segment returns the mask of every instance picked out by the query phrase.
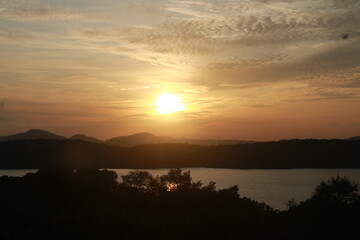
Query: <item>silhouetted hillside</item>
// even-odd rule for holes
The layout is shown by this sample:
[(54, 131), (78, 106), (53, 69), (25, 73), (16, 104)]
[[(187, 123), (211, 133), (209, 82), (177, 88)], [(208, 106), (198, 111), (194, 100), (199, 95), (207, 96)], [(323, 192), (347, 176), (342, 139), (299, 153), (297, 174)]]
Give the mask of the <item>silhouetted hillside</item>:
[(100, 140), (93, 137), (90, 137), (83, 134), (78, 134), (74, 135), (69, 139), (74, 140), (79, 140), (95, 143), (102, 143), (104, 142)]
[(198, 145), (202, 146), (223, 145), (233, 145), (243, 143), (252, 143), (252, 141), (232, 140), (226, 140), (204, 139), (194, 139), (180, 138), (176, 138), (161, 136), (157, 136), (153, 134), (149, 133), (140, 133), (132, 135), (116, 137), (109, 140), (105, 141), (105, 144), (122, 147), (130, 147), (138, 145), (147, 144), (170, 143), (184, 143)]
[(161, 137), (166, 143), (184, 143), (196, 145), (205, 146), (227, 145), (232, 145), (248, 143), (255, 143), (255, 141), (236, 140), (228, 139), (195, 139), (181, 138)]
[(360, 136), (355, 136), (353, 137), (348, 138), (345, 140), (360, 140)]
[[(104, 143), (108, 145), (123, 147), (130, 147), (145, 144), (172, 143), (186, 143), (190, 144), (206, 146), (217, 145), (231, 145), (243, 143), (253, 143), (253, 141), (233, 140), (200, 139), (174, 138), (171, 137), (159, 136), (149, 133), (138, 133), (133, 135), (125, 136), (121, 136), (112, 138), (104, 142), (100, 140), (93, 137), (87, 136), (83, 134), (76, 134), (69, 139), (73, 140), (79, 140), (96, 143)], [(20, 133), (8, 136), (9, 137), (0, 137), (0, 142), (8, 140), (15, 140), (38, 139), (68, 139), (68, 138), (61, 136), (45, 131), (32, 129), (24, 133)]]
[(6, 137), (6, 140), (25, 140), (44, 139), (66, 139), (65, 137), (61, 136), (45, 131), (37, 129), (32, 129), (24, 133), (20, 133), (12, 135)]
[(232, 240), (243, 239), (247, 240), (268, 239), (284, 240), (325, 239), (329, 240), (346, 239), (357, 239), (360, 233), (360, 197), (357, 184), (346, 178), (334, 177), (327, 181), (319, 183), (310, 199), (299, 203), (289, 201), (289, 210), (280, 212), (266, 205), (242, 196), (241, 191), (236, 185), (225, 189), (216, 189), (216, 183), (212, 182), (204, 186), (201, 181), (193, 182), (189, 171), (185, 172), (180, 169), (170, 169), (168, 173), (161, 176), (154, 176), (145, 171), (132, 171), (122, 176), (119, 182), (115, 172), (105, 170), (89, 169), (54, 168), (56, 169), (41, 169), (35, 173), (30, 173), (22, 177), (0, 176), (1, 199), (0, 235), (2, 240), (33, 239), (71, 240), (86, 239), (121, 239), (132, 240), (155, 239), (192, 240), (217, 240), (221, 239)]
[(128, 136), (123, 136), (112, 138), (104, 142), (106, 144), (114, 146), (127, 147), (144, 144), (150, 144), (165, 143), (165, 141), (161, 138), (154, 135), (150, 133), (137, 133), (139, 134), (135, 134)]
[(0, 168), (5, 169), (17, 168), (22, 169), (34, 169), (54, 165), (73, 166), (71, 167), (88, 166), (102, 168), (158, 168), (191, 167), (232, 168), (238, 168), (249, 169), (254, 168), (267, 169), (276, 168), (280, 169), (287, 168), (360, 168), (360, 141), (332, 140), (294, 140), (233, 145), (215, 146), (201, 146), (185, 144), (157, 144), (141, 145), (133, 147), (117, 147), (80, 141), (68, 140), (25, 140), (23, 141), (9, 141), (0, 143), (1, 158), (0, 163)]
[[(8, 177), (0, 177), (0, 187), (2, 194), (0, 205), (6, 207), (2, 208), (0, 222), (0, 234), (2, 240), (19, 239), (65, 239), (69, 240), (82, 239), (175, 239), (235, 239), (244, 238), (261, 239), (268, 235), (275, 235), (280, 227), (278, 223), (276, 213), (268, 206), (244, 197), (239, 197), (237, 185), (226, 189), (216, 190), (214, 182), (204, 186), (199, 182), (193, 182), (189, 173), (174, 169), (167, 174), (160, 177), (155, 177), (145, 172), (132, 172), (122, 177), (123, 181), (118, 184), (116, 172), (81, 169), (77, 171), (56, 169), (57, 170), (41, 170), (34, 174), (28, 174), (22, 178)], [(170, 185), (174, 187), (169, 190)]]

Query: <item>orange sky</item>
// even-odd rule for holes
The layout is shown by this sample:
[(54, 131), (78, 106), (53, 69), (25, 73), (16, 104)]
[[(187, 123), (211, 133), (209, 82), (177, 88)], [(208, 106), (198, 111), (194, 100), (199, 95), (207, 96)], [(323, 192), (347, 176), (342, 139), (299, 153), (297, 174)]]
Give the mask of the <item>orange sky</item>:
[[(0, 136), (25, 131), (32, 128), (42, 129), (66, 136), (82, 133), (102, 139), (141, 132), (150, 132), (157, 135), (180, 137), (258, 140), (272, 140), (292, 138), (343, 138), (360, 135), (360, 6), (357, 0), (286, 1), (282, 0), (182, 1), (159, 0), (87, 1), (74, 0), (54, 1), (20, 0), (0, 0)], [(163, 115), (157, 112), (154, 105), (158, 95), (169, 91), (182, 99), (186, 110)]]

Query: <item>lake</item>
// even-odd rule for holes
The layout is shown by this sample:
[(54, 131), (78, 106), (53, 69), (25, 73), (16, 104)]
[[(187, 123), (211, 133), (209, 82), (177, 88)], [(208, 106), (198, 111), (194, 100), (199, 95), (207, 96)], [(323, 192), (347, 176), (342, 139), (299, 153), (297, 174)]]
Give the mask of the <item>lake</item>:
[[(216, 182), (217, 189), (226, 188), (233, 185), (238, 185), (240, 195), (265, 203), (276, 209), (282, 210), (286, 210), (285, 202), (294, 198), (297, 202), (302, 201), (310, 197), (313, 191), (315, 186), (319, 184), (321, 180), (326, 180), (333, 176), (346, 176), (351, 180), (360, 184), (360, 169), (297, 169), (275, 170), (260, 170), (226, 169), (204, 168), (191, 168), (183, 170), (190, 170), (193, 181), (201, 180), (206, 184), (212, 181)], [(30, 172), (36, 172), (36, 170), (0, 170), (0, 176), (6, 175), (11, 176), (22, 176)], [(162, 175), (167, 173), (168, 169), (152, 169), (147, 171), (154, 175)], [(132, 170), (128, 169), (111, 169), (117, 172), (118, 177)]]

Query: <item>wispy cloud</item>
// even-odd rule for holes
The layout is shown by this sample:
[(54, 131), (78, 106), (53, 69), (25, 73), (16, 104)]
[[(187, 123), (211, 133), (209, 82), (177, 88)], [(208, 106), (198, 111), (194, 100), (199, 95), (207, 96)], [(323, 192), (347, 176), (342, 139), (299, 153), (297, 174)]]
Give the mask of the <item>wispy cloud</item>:
[(30, 21), (46, 21), (44, 22), (53, 21), (68, 21), (66, 20), (75, 21), (98, 21), (101, 19), (98, 15), (89, 13), (85, 11), (77, 10), (69, 8), (61, 8), (48, 6), (40, 3), (40, 1), (28, 1), (26, 0), (20, 1), (3, 0), (0, 2), (1, 6), (0, 10), (1, 14), (1, 18), (6, 20), (23, 22)]
[[(290, 4), (286, 1), (254, 1), (248, 2), (228, 1), (222, 2), (188, 1), (172, 1), (168, 4), (163, 5), (165, 10), (182, 14), (186, 12), (185, 16), (171, 19), (164, 23), (145, 27), (134, 27), (110, 29), (85, 29), (81, 31), (81, 40), (93, 43), (95, 47), (125, 55), (156, 64), (178, 66), (189, 66), (203, 68), (245, 69), (251, 67), (268, 65), (290, 59), (298, 59), (312, 56), (320, 48), (324, 49), (328, 45), (331, 52), (332, 45), (341, 39), (341, 35), (345, 33), (349, 35), (351, 40), (358, 39), (360, 34), (358, 30), (360, 25), (360, 8), (354, 1), (343, 4), (333, 1), (330, 5), (325, 1), (320, 1), (310, 8), (308, 0)], [(306, 52), (299, 50), (306, 48)]]

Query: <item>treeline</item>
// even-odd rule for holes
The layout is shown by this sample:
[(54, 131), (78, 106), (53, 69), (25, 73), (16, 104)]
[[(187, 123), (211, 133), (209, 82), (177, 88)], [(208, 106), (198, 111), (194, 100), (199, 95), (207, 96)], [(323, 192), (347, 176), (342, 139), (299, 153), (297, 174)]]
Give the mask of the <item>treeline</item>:
[(357, 185), (346, 178), (334, 177), (318, 185), (310, 199), (299, 203), (288, 201), (289, 210), (280, 212), (266, 205), (242, 196), (237, 186), (218, 190), (215, 183), (204, 185), (191, 179), (190, 172), (184, 172), (180, 169), (172, 169), (163, 176), (153, 176), (145, 171), (134, 171), (122, 176), (119, 183), (116, 173), (111, 171), (91, 169), (57, 169), (42, 170), (19, 177), (0, 176), (0, 189), (1, 193), (0, 204), (0, 235), (2, 240), (23, 239), (68, 239), (178, 239), (283, 239), (357, 239), (360, 233), (360, 198)]
[(116, 147), (82, 141), (60, 140), (24, 140), (22, 141), (9, 141), (0, 143), (0, 169), (35, 169), (54, 166), (82, 167), (109, 168), (168, 168), (185, 167), (238, 168), (248, 169), (255, 168), (265, 169), (308, 168), (360, 168), (360, 141), (332, 140), (292, 140), (217, 146), (201, 146), (185, 144), (153, 144), (130, 147)]

